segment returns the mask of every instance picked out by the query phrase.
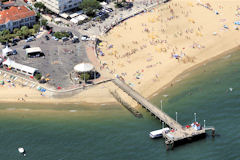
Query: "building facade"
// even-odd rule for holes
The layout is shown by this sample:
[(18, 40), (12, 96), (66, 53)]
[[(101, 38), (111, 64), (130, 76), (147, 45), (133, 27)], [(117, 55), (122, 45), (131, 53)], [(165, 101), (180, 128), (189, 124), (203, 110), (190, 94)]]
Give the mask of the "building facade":
[(83, 0), (41, 0), (42, 3), (49, 9), (53, 12), (57, 14), (65, 12), (72, 9), (77, 8), (82, 1)]
[(34, 25), (36, 22), (36, 13), (33, 11), (24, 6), (20, 6), (16, 7), (17, 6), (13, 6), (6, 10), (0, 11), (0, 31), (7, 29), (8, 29), (11, 31), (13, 31), (14, 28), (19, 28), (22, 26), (26, 26), (30, 27)]

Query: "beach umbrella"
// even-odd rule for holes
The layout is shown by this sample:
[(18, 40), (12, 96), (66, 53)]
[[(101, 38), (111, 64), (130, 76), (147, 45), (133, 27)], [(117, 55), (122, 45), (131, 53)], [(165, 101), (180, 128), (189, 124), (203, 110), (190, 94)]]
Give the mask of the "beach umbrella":
[(234, 24), (236, 25), (240, 25), (240, 21), (235, 21)]
[(226, 25), (222, 26), (226, 29), (228, 29), (228, 26)]

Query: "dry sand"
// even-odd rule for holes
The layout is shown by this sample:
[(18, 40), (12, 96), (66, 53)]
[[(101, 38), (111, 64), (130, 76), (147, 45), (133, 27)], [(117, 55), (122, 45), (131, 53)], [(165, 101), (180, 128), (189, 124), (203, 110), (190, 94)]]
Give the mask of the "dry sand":
[[(201, 1), (204, 6), (208, 5), (208, 8), (201, 5), (196, 0), (174, 0), (150, 11), (137, 16), (126, 21), (109, 32), (107, 35), (100, 38), (104, 41), (99, 45), (105, 56), (100, 57), (101, 62), (106, 64), (105, 68), (114, 75), (122, 76), (127, 83), (146, 97), (150, 96), (168, 84), (177, 76), (188, 69), (194, 66), (219, 55), (224, 52), (236, 47), (240, 44), (240, 31), (236, 30), (233, 22), (240, 19), (236, 14), (240, 13), (236, 6), (240, 6), (240, 1), (234, 0), (221, 0)], [(180, 55), (179, 59), (173, 58), (175, 54)], [(230, 28), (224, 29), (224, 24)], [(215, 11), (219, 12), (218, 16)]]
[[(90, 88), (79, 93), (69, 97), (53, 98), (52, 94), (54, 93), (50, 92), (46, 92), (42, 93), (35, 88), (24, 87), (17, 85), (14, 87), (7, 83), (3, 86), (0, 86), (0, 102), (7, 102), (28, 103), (56, 103), (54, 104), (63, 103), (75, 103), (73, 104), (87, 103), (91, 104), (102, 103), (108, 102), (111, 103), (115, 102), (114, 97), (113, 99), (110, 93), (109, 93), (107, 88), (102, 85), (96, 86), (92, 88)], [(103, 95), (101, 94), (104, 93)]]
[[(235, 47), (239, 46), (240, 42), (240, 31), (234, 29), (234, 21), (240, 19), (236, 14), (240, 13), (237, 7), (240, 6), (240, 1), (236, 0), (207, 0), (200, 1), (205, 5), (209, 2), (209, 9), (203, 6), (199, 5), (197, 1), (193, 0), (173, 0), (170, 2), (162, 5), (154, 9), (150, 12), (144, 13), (128, 20), (111, 30), (108, 34), (100, 38), (103, 40), (100, 49), (104, 52), (105, 56), (100, 57), (101, 62), (107, 64), (103, 67), (113, 74), (112, 76), (118, 75), (123, 77), (125, 81), (144, 96), (149, 97), (174, 80), (174, 78), (190, 68), (215, 57)], [(8, 84), (0, 88), (0, 101), (5, 102), (19, 102), (24, 103), (28, 102), (45, 103), (100, 103), (115, 102), (108, 89), (115, 90), (119, 90), (109, 83), (107, 84), (102, 84), (81, 92), (71, 97), (62, 98), (49, 98), (47, 95), (51, 97), (51, 93), (44, 93), (44, 96), (41, 96), (39, 91), (25, 87), (8, 87)], [(173, 58), (174, 53), (180, 56), (179, 59)], [(227, 25), (230, 29), (224, 29), (223, 25)], [(219, 11), (219, 16), (214, 12)], [(126, 96), (122, 96), (126, 99)]]

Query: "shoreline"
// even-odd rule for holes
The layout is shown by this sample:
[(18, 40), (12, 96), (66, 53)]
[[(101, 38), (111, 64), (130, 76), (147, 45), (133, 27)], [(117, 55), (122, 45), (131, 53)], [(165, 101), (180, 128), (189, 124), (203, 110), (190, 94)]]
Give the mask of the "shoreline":
[[(91, 106), (95, 107), (101, 105), (101, 106), (108, 105), (121, 105), (116, 101), (114, 102), (108, 99), (105, 101), (100, 102), (98, 101), (94, 102), (84, 101), (84, 98), (83, 101), (75, 102), (77, 101), (71, 101), (71, 97), (65, 98), (62, 101), (61, 98), (50, 98), (50, 97), (45, 100), (35, 99), (24, 101), (17, 101), (13, 99), (4, 100), (0, 99), (0, 103), (3, 104), (14, 104), (18, 103), (25, 104), (34, 104), (45, 105), (43, 104), (52, 105), (59, 105), (57, 104), (66, 105), (77, 105)], [(237, 46), (233, 48), (223, 52), (211, 58), (196, 64), (193, 66), (192, 66), (181, 72), (177, 75), (170, 81), (165, 85), (160, 88), (156, 91), (151, 93), (152, 94), (146, 97), (149, 100), (158, 95), (165, 90), (170, 87), (172, 83), (174, 85), (179, 82), (175, 80), (182, 78), (181, 80), (184, 80), (184, 76), (190, 72), (191, 72), (200, 67), (204, 64), (206, 63), (210, 63), (219, 59), (225, 56), (233, 53), (239, 50), (240, 50), (240, 46), (238, 44)], [(97, 86), (95, 86), (91, 88), (93, 89)]]
[(199, 63), (185, 70), (180, 73), (172, 80), (162, 87), (157, 91), (153, 93), (149, 96), (147, 98), (148, 100), (152, 98), (157, 95), (161, 94), (161, 92), (162, 92), (166, 89), (172, 86), (170, 85), (173, 84), (173, 85), (179, 82), (175, 80), (179, 80), (177, 79), (182, 78), (181, 80), (184, 80), (186, 74), (188, 74), (188, 72), (191, 72), (198, 68), (207, 63), (212, 63), (210, 62), (216, 61), (221, 58), (225, 56), (229, 55), (237, 51), (240, 51), (240, 45), (237, 46), (233, 48), (216, 55), (216, 56)]

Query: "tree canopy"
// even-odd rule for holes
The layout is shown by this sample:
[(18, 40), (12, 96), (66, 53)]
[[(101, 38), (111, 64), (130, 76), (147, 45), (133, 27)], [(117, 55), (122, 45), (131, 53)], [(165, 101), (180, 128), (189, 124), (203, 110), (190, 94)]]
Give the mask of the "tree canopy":
[(47, 26), (47, 22), (49, 22), (45, 19), (42, 19), (40, 23), (41, 23), (42, 26)]
[(95, 16), (96, 15), (96, 11), (102, 8), (100, 4), (97, 0), (84, 0), (80, 3), (79, 8), (83, 10), (85, 14), (91, 17)]
[(56, 38), (60, 39), (64, 37), (69, 37), (70, 36), (69, 33), (65, 32), (56, 32), (53, 34)]
[(31, 35), (33, 35), (39, 31), (39, 26), (40, 28), (39, 24), (36, 24), (32, 27), (34, 28), (29, 29), (27, 26), (23, 26), (19, 29), (20, 28), (14, 28), (12, 33), (8, 30), (6, 30), (0, 31), (0, 42), (11, 42), (14, 38), (18, 37), (21, 38), (25, 38)]
[(39, 9), (42, 10), (46, 9), (46, 6), (41, 2), (36, 2), (34, 5), (34, 7)]
[(80, 77), (83, 81), (84, 79), (86, 83), (90, 78), (90, 74), (88, 73), (81, 73), (80, 76)]

